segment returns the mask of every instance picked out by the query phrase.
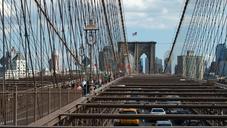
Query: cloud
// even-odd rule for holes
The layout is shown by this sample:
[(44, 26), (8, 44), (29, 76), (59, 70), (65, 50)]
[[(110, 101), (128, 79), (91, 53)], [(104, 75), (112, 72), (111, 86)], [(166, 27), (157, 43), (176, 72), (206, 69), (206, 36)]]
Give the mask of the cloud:
[(175, 28), (180, 18), (181, 13), (184, 0), (124, 0), (124, 6), (125, 10), (126, 20), (127, 27), (139, 27), (147, 29), (164, 29)]
[(161, 13), (165, 15), (165, 14), (169, 14), (167, 13), (169, 12), (167, 8), (163, 8)]
[[(10, 4), (8, 2), (4, 2), (4, 16), (6, 17), (10, 17), (8, 16), (14, 15), (14, 12), (11, 11)], [(3, 4), (1, 0), (0, 3), (0, 12), (1, 16), (3, 12), (2, 9), (3, 11), (2, 4)]]
[(139, 12), (137, 11), (145, 11), (152, 7), (154, 7), (155, 0), (124, 0), (124, 5), (127, 11), (135, 12), (135, 11)]

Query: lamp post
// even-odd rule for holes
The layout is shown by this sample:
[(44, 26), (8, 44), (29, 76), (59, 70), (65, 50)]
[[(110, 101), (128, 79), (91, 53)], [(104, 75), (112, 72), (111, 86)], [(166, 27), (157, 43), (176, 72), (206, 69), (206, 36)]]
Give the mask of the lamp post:
[(96, 32), (98, 29), (96, 26), (96, 25), (93, 19), (90, 19), (89, 22), (89, 24), (85, 26), (84, 31), (85, 29), (86, 35), (86, 39), (87, 39), (86, 43), (88, 44), (90, 49), (89, 48), (90, 54), (90, 74), (89, 83), (91, 88), (93, 88), (92, 85), (93, 87), (92, 78), (92, 50), (93, 46), (96, 42), (96, 40), (95, 36)]
[(81, 58), (82, 67), (81, 68), (81, 75), (83, 75), (83, 68), (85, 72), (85, 64), (83, 64), (84, 50), (83, 44), (82, 44), (79, 49), (79, 54)]

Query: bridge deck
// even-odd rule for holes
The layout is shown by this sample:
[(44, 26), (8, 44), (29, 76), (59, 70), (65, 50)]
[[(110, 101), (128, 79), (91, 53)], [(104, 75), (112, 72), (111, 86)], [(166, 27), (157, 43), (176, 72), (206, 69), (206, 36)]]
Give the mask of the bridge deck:
[[(222, 126), (226, 125), (227, 116), (225, 115), (227, 106), (227, 98), (226, 89), (222, 89), (217, 86), (209, 84), (203, 82), (193, 81), (192, 80), (188, 81), (183, 80), (179, 77), (175, 77), (166, 75), (148, 75), (144, 76), (138, 75), (140, 76), (130, 76), (119, 79), (103, 87), (96, 92), (96, 94), (88, 96), (85, 101), (79, 102), (73, 105), (77, 107), (73, 113), (69, 112), (59, 112), (54, 125), (67, 126), (112, 126), (116, 125), (115, 120), (124, 118), (129, 119), (129, 118), (140, 119), (140, 126), (151, 126), (155, 124), (145, 120), (170, 120), (173, 122), (181, 121), (180, 124), (181, 127), (192, 126)], [(130, 115), (126, 114), (118, 114), (121, 108), (136, 108), (139, 113)], [(152, 108), (164, 108), (167, 114), (158, 116), (149, 114)], [(185, 113), (175, 113), (178, 109)], [(45, 124), (48, 125), (48, 120), (44, 120)], [(36, 123), (36, 125), (44, 125), (41, 123)], [(175, 125), (180, 125), (178, 124), (172, 123)]]
[[(68, 90), (62, 89), (61, 91), (63, 95), (60, 99), (63, 99), (62, 105), (66, 105), (52, 111), (44, 105), (59, 106), (51, 103), (55, 100), (50, 101), (45, 99), (51, 96), (59, 96), (59, 88), (45, 89), (41, 89), (40, 95), (43, 103), (41, 104), (42, 110), (45, 114), (27, 127), (43, 126), (49, 127), (57, 125), (62, 127), (73, 126), (82, 126), (86, 127), (91, 126), (104, 126), (108, 127), (118, 125), (117, 120), (122, 119), (130, 119), (132, 118), (140, 120), (139, 126), (154, 126), (156, 120), (171, 120), (174, 126), (179, 126), (183, 127), (190, 126), (222, 126), (226, 125), (227, 117), (226, 115), (227, 111), (227, 95), (226, 90), (223, 86), (219, 86), (201, 81), (184, 80), (179, 77), (166, 75), (133, 75), (119, 78), (95, 90), (95, 93), (80, 98), (74, 94), (70, 96)], [(24, 107), (22, 106), (26, 104), (20, 101), (17, 117), (17, 121), (18, 125), (23, 125), (27, 122), (33, 122), (34, 107), (26, 110), (30, 106)], [(33, 89), (29, 91), (18, 91), (17, 98), (20, 99), (28, 99), (33, 100), (35, 92)], [(158, 115), (158, 116), (150, 114), (151, 108), (163, 108), (167, 115)], [(119, 111), (124, 108), (133, 108), (137, 110), (138, 114), (120, 114)], [(9, 107), (7, 112), (11, 116), (14, 112), (13, 107)], [(3, 95), (12, 95), (11, 98), (15, 98), (15, 93), (7, 92)], [(13, 124), (14, 119), (8, 118), (10, 122), (9, 125)], [(40, 89), (36, 89), (36, 93), (39, 93)], [(57, 98), (52, 97), (56, 100), (60, 100)], [(52, 95), (48, 95), (50, 91)], [(69, 95), (71, 99), (69, 103)], [(26, 96), (32, 96), (27, 98)], [(13, 100), (11, 100), (13, 104)]]

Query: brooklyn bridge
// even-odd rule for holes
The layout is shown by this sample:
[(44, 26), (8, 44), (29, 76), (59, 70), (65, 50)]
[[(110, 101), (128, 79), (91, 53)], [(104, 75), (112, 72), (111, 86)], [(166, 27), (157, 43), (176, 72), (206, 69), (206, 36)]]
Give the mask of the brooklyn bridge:
[[(0, 127), (33, 127), (47, 128), (82, 127), (86, 128), (93, 127), (105, 128), (112, 127), (159, 127), (163, 126), (180, 128), (201, 127), (219, 127), (227, 125), (227, 43), (227, 0), (185, 0), (180, 15), (177, 28), (172, 36), (171, 47), (162, 64), (156, 56), (160, 51), (156, 47), (160, 42), (154, 40), (140, 41), (135, 40), (129, 41), (128, 39), (124, 5), (130, 4), (121, 0), (0, 0), (0, 7)], [(147, 58), (140, 57), (145, 55)], [(137, 35), (136, 31), (133, 36)]]

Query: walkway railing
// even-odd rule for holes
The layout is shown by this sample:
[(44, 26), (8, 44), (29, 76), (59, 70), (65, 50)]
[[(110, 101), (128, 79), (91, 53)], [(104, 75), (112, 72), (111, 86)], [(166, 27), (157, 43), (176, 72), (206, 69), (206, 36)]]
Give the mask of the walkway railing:
[(58, 87), (60, 88), (41, 88), (34, 90), (21, 91), (17, 91), (17, 88), (13, 91), (8, 92), (4, 93), (0, 93), (0, 125), (26, 125), (45, 116), (62, 107), (81, 97), (82, 96), (82, 92), (80, 91), (76, 91), (70, 88), (64, 88)]

